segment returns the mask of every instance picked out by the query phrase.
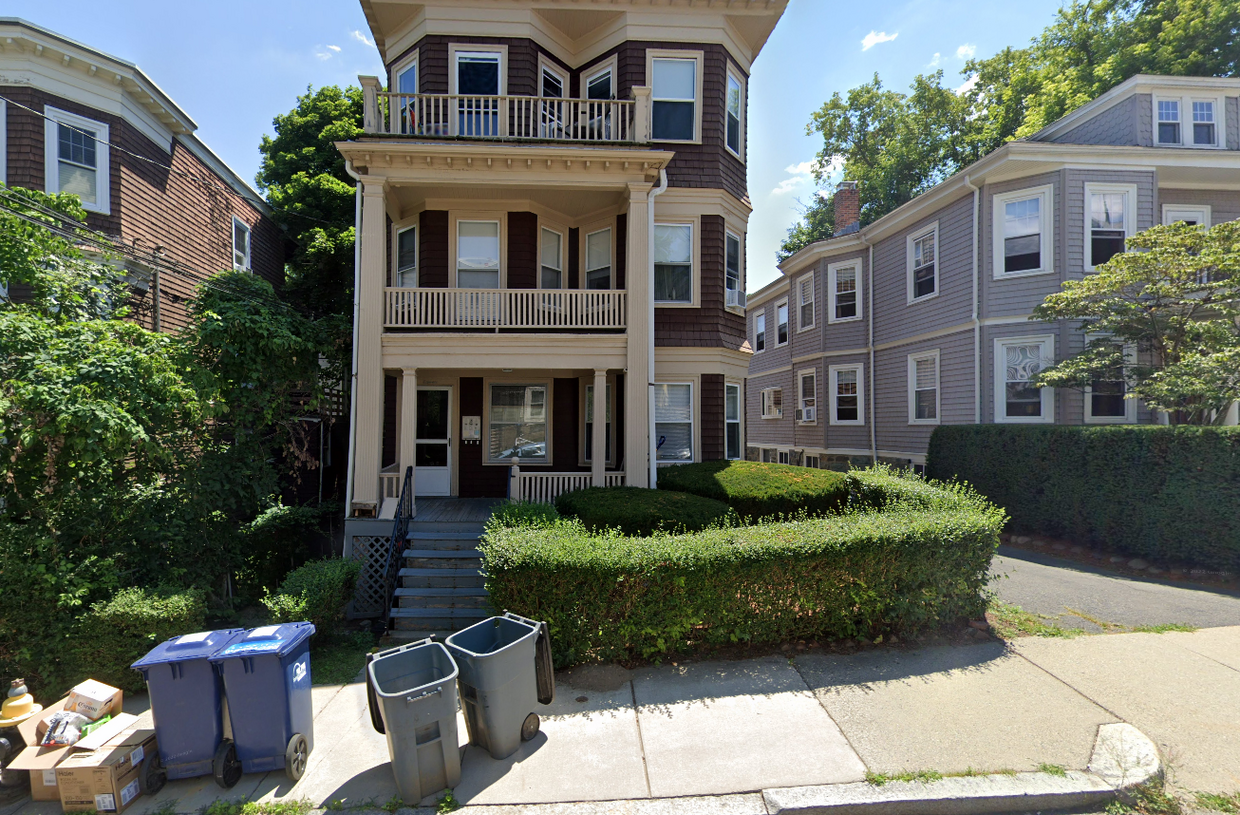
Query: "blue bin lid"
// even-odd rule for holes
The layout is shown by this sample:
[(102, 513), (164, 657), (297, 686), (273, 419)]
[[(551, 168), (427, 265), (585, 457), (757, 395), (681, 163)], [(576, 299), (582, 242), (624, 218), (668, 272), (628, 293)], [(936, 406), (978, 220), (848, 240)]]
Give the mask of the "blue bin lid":
[(161, 664), (173, 663), (198, 659), (209, 658), (221, 647), (240, 633), (244, 633), (244, 629), (224, 629), (183, 635), (172, 638), (158, 645), (139, 660), (130, 666), (135, 669)]
[(264, 655), (282, 656), (290, 652), (315, 633), (315, 626), (308, 622), (295, 622), (261, 627), (239, 632), (211, 656), (211, 662), (216, 663), (231, 658)]

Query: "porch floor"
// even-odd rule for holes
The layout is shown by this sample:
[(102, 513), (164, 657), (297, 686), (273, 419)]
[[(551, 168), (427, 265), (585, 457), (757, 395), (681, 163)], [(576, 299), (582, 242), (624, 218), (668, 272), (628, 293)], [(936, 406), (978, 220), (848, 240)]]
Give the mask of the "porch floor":
[(416, 497), (414, 523), (430, 522), (475, 523), (483, 524), (490, 518), (496, 506), (502, 503), (504, 499), (443, 497)]

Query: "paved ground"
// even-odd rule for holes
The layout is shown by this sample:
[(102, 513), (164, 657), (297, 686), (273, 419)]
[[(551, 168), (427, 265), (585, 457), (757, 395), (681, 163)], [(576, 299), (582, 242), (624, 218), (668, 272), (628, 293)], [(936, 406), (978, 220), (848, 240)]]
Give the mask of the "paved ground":
[(1072, 612), (1081, 612), (1095, 620), (1127, 627), (1173, 624), (1183, 624), (1201, 628), (1240, 625), (1240, 595), (1157, 580), (1121, 576), (1081, 563), (1005, 546), (1001, 547), (993, 565), (994, 573), (1007, 576), (993, 584), (1001, 600), (1034, 613), (1057, 617), (1061, 626), (1096, 632), (1102, 629), (1095, 623)]

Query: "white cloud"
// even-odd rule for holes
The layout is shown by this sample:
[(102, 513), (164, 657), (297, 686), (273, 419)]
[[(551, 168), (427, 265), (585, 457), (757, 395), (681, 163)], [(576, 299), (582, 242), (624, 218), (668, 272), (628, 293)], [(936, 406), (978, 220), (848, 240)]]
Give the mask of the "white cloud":
[(956, 52), (956, 58), (964, 60), (971, 59), (976, 53), (977, 49), (975, 45), (969, 44), (966, 44), (959, 46)]
[(786, 167), (785, 172), (794, 175), (807, 175), (811, 173), (816, 165), (816, 161), (808, 161)]
[(359, 30), (354, 30), (351, 35), (356, 40), (361, 43), (370, 47), (374, 47), (375, 43), (362, 32)]
[(809, 176), (796, 176), (784, 180), (772, 190), (771, 195), (776, 196), (787, 194), (802, 186), (810, 181)]
[[(770, 192), (771, 196), (781, 196), (800, 189), (813, 183), (813, 172), (819, 167), (817, 160), (811, 160), (787, 166), (784, 171), (792, 177), (784, 179)], [(843, 158), (838, 156), (832, 158), (825, 167), (823, 175), (829, 177), (840, 172), (843, 167)], [(821, 189), (818, 194), (826, 196)]]
[(331, 60), (335, 53), (330, 46), (324, 47), (320, 46), (315, 49), (314, 56), (321, 61)]
[(960, 86), (954, 90), (957, 95), (962, 95), (972, 90), (977, 84), (979, 80), (979, 75), (974, 73)]
[(936, 67), (940, 64), (941, 60), (941, 53), (936, 52), (927, 67)]
[(340, 46), (332, 45), (328, 45), (327, 48), (333, 52), (338, 54), (342, 50)]
[(867, 51), (875, 45), (895, 40), (899, 33), (889, 34), (885, 32), (878, 32), (873, 30), (862, 39), (862, 50)]

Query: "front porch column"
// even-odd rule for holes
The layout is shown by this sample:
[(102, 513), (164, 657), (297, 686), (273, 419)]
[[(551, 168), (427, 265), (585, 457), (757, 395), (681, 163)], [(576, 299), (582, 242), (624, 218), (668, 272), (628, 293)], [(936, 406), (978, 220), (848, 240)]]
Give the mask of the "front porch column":
[[(402, 368), (402, 415), (400, 423), (400, 471), (402, 479), (406, 468), (416, 468), (417, 390), (417, 368)], [(413, 490), (411, 496), (412, 505), (416, 516), (416, 490)], [(416, 469), (413, 482), (416, 484)]]
[(386, 220), (385, 191), (382, 179), (363, 177), (360, 280), (356, 295), (357, 345), (357, 389), (355, 406), (354, 464), (351, 514), (362, 517), (377, 516), (380, 508), (379, 475), (382, 446), (383, 375), (382, 360), (383, 303), (386, 278)]
[(653, 300), (653, 275), (650, 258), (649, 194), (653, 184), (629, 184), (630, 201), (627, 219), (627, 290), (628, 312), (627, 345), (627, 368), (625, 380), (625, 426), (624, 471), (627, 486), (649, 487), (650, 424), (649, 419), (649, 396), (653, 373), (650, 349), (654, 330), (651, 304)]
[(592, 476), (592, 486), (599, 487), (605, 486), (606, 445), (606, 411), (608, 404), (606, 388), (607, 370), (595, 368), (593, 385), (592, 446), (591, 470)]

